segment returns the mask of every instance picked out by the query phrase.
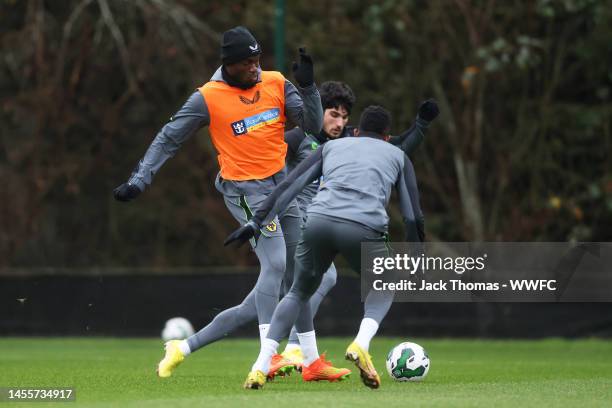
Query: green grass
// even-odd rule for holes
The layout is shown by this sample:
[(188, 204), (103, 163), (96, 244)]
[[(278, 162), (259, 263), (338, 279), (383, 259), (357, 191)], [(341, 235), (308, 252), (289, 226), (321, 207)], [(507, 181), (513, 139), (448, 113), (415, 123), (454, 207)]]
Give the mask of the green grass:
[[(612, 407), (612, 341), (592, 340), (495, 341), (410, 339), (424, 346), (430, 355), (432, 366), (427, 378), (422, 383), (395, 383), (387, 375), (383, 364), (388, 350), (403, 339), (377, 338), (373, 341), (371, 353), (383, 380), (380, 390), (370, 390), (363, 386), (355, 372), (349, 380), (341, 383), (303, 383), (298, 374), (267, 384), (263, 390), (243, 390), (241, 386), (258, 352), (258, 342), (254, 340), (224, 340), (201, 350), (189, 357), (171, 378), (162, 380), (155, 376), (155, 367), (162, 354), (161, 341), (144, 339), (81, 338), (5, 338), (0, 340), (0, 386), (31, 387), (76, 387), (77, 403), (0, 403), (0, 407), (86, 406), (177, 407), (298, 407), (321, 408), (366, 406), (371, 407), (487, 407), (550, 406)], [(348, 366), (342, 355), (350, 339), (322, 338), (319, 342), (320, 349), (337, 365)]]

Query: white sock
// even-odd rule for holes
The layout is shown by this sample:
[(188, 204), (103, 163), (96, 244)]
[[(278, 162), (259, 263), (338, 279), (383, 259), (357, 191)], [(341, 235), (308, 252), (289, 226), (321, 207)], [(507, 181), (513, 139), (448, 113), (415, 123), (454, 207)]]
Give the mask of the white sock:
[(359, 331), (354, 341), (362, 348), (366, 351), (370, 350), (369, 349), (369, 345), (371, 340), (375, 335), (378, 329), (379, 325), (374, 319), (368, 318), (364, 318), (361, 323)]
[(271, 324), (260, 324), (259, 327), (260, 340), (262, 341), (267, 337), (267, 333), (269, 329), (270, 325)]
[(256, 361), (252, 367), (251, 371), (261, 370), (260, 371), (267, 375), (269, 371), (270, 361), (271, 363), (272, 356), (276, 354), (279, 343), (272, 339), (264, 338), (261, 342), (261, 347), (260, 352)]
[(190, 354), (191, 352), (189, 344), (188, 344), (187, 340), (182, 340), (178, 345), (179, 348), (184, 356), (186, 356)]
[(318, 348), (317, 347), (315, 331), (314, 330), (309, 332), (303, 333), (297, 333), (300, 344), (304, 357), (304, 365), (308, 366), (319, 358)]
[(287, 343), (286, 348), (285, 346), (284, 352), (290, 352), (297, 349), (298, 350), (300, 350), (300, 346), (299, 343)]

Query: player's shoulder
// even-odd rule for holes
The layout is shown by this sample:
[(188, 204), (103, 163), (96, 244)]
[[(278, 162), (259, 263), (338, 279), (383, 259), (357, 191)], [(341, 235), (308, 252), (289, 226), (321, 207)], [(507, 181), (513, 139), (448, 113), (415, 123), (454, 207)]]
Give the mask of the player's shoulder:
[(337, 138), (328, 140), (322, 145), (329, 148), (333, 148), (338, 146), (349, 145), (353, 143), (354, 143), (353, 138), (345, 137), (347, 138), (342, 137), (344, 138)]
[(284, 75), (280, 72), (276, 71), (261, 71), (261, 77), (262, 81), (271, 81), (278, 82), (282, 81), (284, 84), (285, 80), (285, 79)]
[(301, 142), (301, 148), (311, 151), (314, 151), (325, 145), (327, 142), (323, 143), (313, 134), (306, 132), (304, 132), (304, 138)]
[(223, 79), (222, 73), (222, 69), (220, 66), (214, 73), (208, 82), (204, 83), (201, 87), (197, 88), (201, 90), (206, 89), (208, 89), (217, 87), (221, 87), (226, 83)]
[(336, 153), (340, 152), (353, 151), (353, 145), (355, 141), (353, 137), (348, 137), (344, 138), (339, 138), (328, 140), (322, 144), (323, 155), (330, 154), (335, 151)]
[(208, 90), (221, 89), (225, 89), (228, 87), (226, 83), (221, 81), (216, 81), (210, 80), (212, 81), (207, 82), (197, 89), (201, 92), (204, 92)]
[(285, 136), (300, 136), (304, 137), (306, 134), (302, 128), (298, 126), (297, 126), (292, 129), (285, 131)]
[(403, 150), (388, 141), (383, 141), (383, 143), (385, 150), (389, 152), (390, 156), (391, 155), (398, 160), (403, 164), (405, 158), (407, 158), (407, 157)]
[(292, 129), (285, 132), (285, 138), (296, 138), (303, 139), (306, 135), (306, 133), (301, 128), (296, 126)]
[(289, 145), (290, 151), (297, 152), (305, 139), (306, 139), (306, 133), (302, 129), (298, 127), (294, 127), (294, 128), (285, 132), (284, 136), (285, 142)]
[[(376, 138), (369, 138), (368, 136), (366, 143), (368, 144), (367, 149), (373, 154), (382, 154), (397, 161), (402, 164), (403, 164), (404, 157), (405, 155), (403, 151), (385, 140)], [(353, 139), (359, 139), (358, 137)]]

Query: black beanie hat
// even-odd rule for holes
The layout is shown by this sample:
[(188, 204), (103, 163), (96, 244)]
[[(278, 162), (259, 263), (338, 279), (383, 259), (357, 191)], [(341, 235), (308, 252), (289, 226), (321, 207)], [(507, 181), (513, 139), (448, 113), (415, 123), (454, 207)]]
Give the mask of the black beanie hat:
[(232, 64), (253, 56), (261, 54), (261, 49), (254, 36), (244, 27), (238, 26), (223, 33), (221, 49), (221, 57), (223, 65)]

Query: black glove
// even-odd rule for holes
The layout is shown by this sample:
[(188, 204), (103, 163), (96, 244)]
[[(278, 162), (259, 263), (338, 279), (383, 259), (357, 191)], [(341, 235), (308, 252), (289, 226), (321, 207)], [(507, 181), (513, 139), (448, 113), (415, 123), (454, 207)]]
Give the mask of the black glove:
[(136, 198), (141, 192), (141, 191), (136, 185), (132, 185), (127, 183), (123, 183), (123, 184), (114, 189), (113, 192), (115, 199), (119, 201), (126, 202), (130, 201)]
[(425, 120), (429, 122), (433, 121), (439, 114), (439, 109), (437, 103), (434, 99), (428, 99), (421, 104), (419, 108), (418, 115), (420, 118)]
[(224, 246), (227, 246), (233, 242), (237, 242), (237, 247), (242, 246), (245, 242), (259, 234), (259, 229), (255, 226), (253, 222), (249, 222), (242, 226), (233, 232), (228, 236), (224, 242)]
[(292, 70), (295, 78), (298, 84), (301, 88), (305, 88), (311, 86), (314, 82), (314, 73), (312, 57), (306, 53), (305, 48), (299, 48), (299, 52), (300, 60), (299, 64), (294, 61), (292, 66)]

